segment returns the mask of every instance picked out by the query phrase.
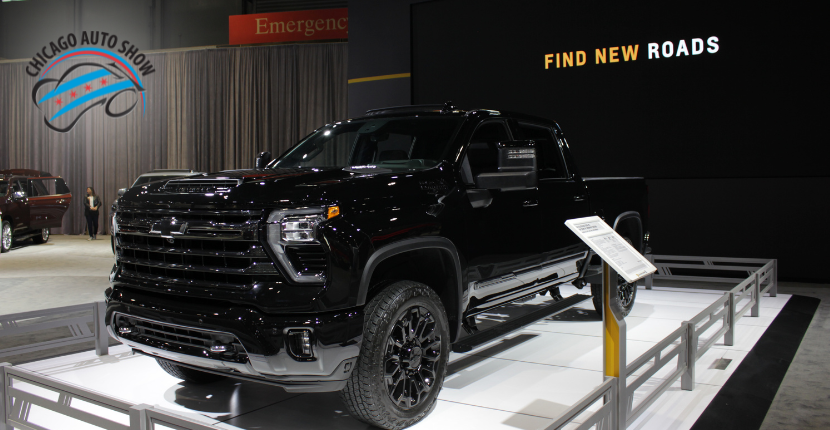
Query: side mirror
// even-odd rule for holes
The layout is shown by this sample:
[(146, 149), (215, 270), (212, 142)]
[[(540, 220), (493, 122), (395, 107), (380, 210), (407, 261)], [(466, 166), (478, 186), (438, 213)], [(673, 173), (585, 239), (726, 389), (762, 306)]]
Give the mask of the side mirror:
[(497, 143), (498, 155), (498, 172), (482, 173), (475, 177), (476, 188), (489, 189), (496, 189), (504, 191), (513, 190), (531, 189), (537, 187), (537, 162), (535, 141), (514, 141)]
[(128, 188), (120, 188), (117, 192), (117, 194), (119, 198), (123, 196), (126, 193), (127, 189)]
[(26, 197), (24, 191), (17, 191), (13, 193), (13, 197), (16, 199), (23, 199)]
[(265, 151), (260, 153), (257, 157), (255, 161), (255, 165), (257, 169), (261, 169), (266, 167), (271, 160), (271, 153), (267, 151)]

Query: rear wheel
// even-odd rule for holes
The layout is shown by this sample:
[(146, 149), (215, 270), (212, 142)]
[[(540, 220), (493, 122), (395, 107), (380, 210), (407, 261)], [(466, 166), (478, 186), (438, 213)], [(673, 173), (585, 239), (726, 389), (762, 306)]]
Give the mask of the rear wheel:
[(434, 408), (446, 374), (450, 349), (447, 317), (440, 299), (434, 291), (425, 285), (410, 281), (401, 281), (388, 286), (367, 304), (364, 320), (363, 342), (357, 364), (341, 394), (341, 398), (354, 417), (369, 424), (387, 429), (400, 429), (411, 426), (426, 417)]
[[(617, 282), (616, 293), (613, 295), (618, 307), (621, 311), (623, 317), (627, 316), (633, 308), (637, 292), (636, 283), (629, 283), (621, 276), (617, 274)], [(591, 284), (592, 300), (596, 311), (599, 315), (603, 315), (602, 296), (602, 283), (598, 284)]]
[(158, 358), (156, 360), (160, 367), (172, 376), (185, 381), (197, 384), (204, 384), (214, 382), (225, 378), (225, 376), (196, 370), (186, 367), (178, 365), (170, 361)]
[(5, 253), (9, 251), (12, 245), (13, 239), (13, 232), (11, 228), (11, 224), (7, 221), (2, 221), (2, 230), (0, 233), (0, 252)]
[(41, 244), (47, 242), (50, 236), (50, 229), (48, 228), (43, 228), (40, 235), (38, 236), (33, 237), (33, 242), (37, 244)]

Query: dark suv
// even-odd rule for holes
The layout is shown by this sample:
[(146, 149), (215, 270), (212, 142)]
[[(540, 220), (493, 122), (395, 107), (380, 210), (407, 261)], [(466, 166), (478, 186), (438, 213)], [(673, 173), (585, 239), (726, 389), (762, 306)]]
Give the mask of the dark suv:
[[(589, 250), (564, 224), (564, 220), (598, 214), (606, 219), (637, 248), (644, 249), (647, 197), (643, 178), (582, 179), (559, 126), (551, 120), (494, 110), (460, 110), (449, 105), (381, 109), (321, 127), (264, 168), (221, 172), (197, 178), (162, 181), (128, 190), (120, 200), (116, 218), (116, 259), (107, 296), (107, 323), (110, 334), (139, 352), (153, 356), (168, 373), (196, 383), (227, 376), (272, 383), (294, 392), (342, 390), (342, 398), (354, 417), (384, 428), (402, 428), (421, 420), (433, 407), (446, 375), (449, 352), (464, 333), (477, 333), (475, 315), (542, 292), (562, 301), (559, 284), (587, 285)], [(633, 306), (636, 287), (621, 281), (615, 298), (626, 312)]]
[(49, 238), (51, 227), (61, 227), (62, 219), (72, 200), (71, 194), (63, 179), (45, 172), (26, 169), (12, 169), (10, 170), (0, 170), (0, 212), (2, 216), (0, 247), (0, 252), (9, 252), (13, 242), (23, 240), (31, 237), (35, 243), (45, 243)]

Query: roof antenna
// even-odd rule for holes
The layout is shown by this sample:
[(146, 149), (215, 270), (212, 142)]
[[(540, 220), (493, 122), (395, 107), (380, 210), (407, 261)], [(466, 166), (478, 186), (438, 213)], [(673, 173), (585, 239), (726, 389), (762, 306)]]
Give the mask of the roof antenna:
[(452, 101), (447, 101), (442, 108), (440, 112), (440, 113), (444, 114), (447, 113), (451, 113), (453, 110), (458, 109), (454, 106)]

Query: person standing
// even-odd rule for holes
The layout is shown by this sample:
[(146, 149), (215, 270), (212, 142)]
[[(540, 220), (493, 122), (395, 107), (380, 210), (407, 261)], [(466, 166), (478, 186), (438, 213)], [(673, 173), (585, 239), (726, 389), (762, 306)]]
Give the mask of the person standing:
[(84, 200), (85, 210), (85, 216), (87, 221), (88, 231), (90, 236), (88, 240), (93, 240), (97, 239), (97, 233), (99, 226), (99, 217), (100, 199), (91, 186), (86, 189), (87, 195)]

